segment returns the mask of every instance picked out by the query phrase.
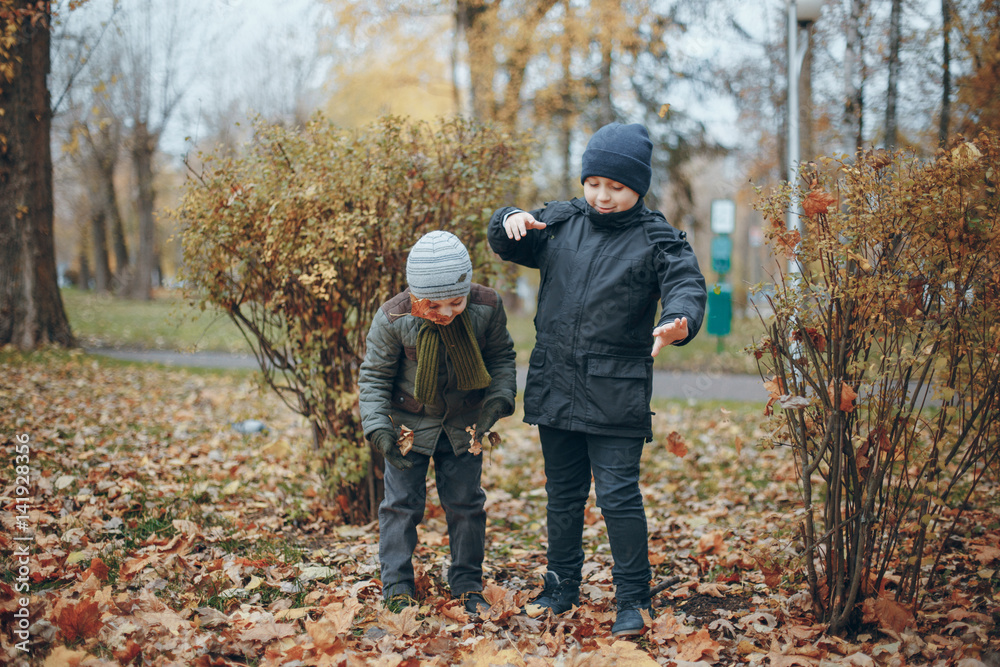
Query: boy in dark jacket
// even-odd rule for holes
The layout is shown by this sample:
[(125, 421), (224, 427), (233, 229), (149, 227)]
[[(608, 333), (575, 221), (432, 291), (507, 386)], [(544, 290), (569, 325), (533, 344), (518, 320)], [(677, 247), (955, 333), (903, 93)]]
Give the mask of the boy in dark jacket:
[[(411, 250), (407, 262), (408, 288), (382, 305), (373, 320), (367, 339), (366, 355), (360, 370), (360, 409), (365, 436), (389, 463), (384, 472), (385, 497), (379, 508), (381, 573), (384, 600), (394, 608), (408, 603), (416, 594), (412, 555), (417, 542), (417, 527), (423, 519), (426, 499), (426, 476), (430, 460), (434, 460), (438, 494), (446, 516), (452, 562), (447, 574), (452, 595), (462, 599), (470, 614), (486, 603), (481, 595), (486, 519), (481, 481), (482, 457), (470, 452), (470, 433), (465, 429), (474, 426), (477, 442), (500, 418), (513, 414), (516, 389), (515, 351), (507, 329), (504, 307), (497, 291), (471, 282), (472, 266), (467, 250), (456, 236), (442, 230), (423, 235)], [(402, 452), (398, 443), (402, 426), (412, 431), (412, 451)]]
[[(608, 529), (618, 613), (611, 632), (616, 636), (640, 635), (644, 626), (640, 609), (651, 610), (647, 525), (638, 479), (643, 444), (652, 439), (651, 418), (652, 359), (667, 345), (684, 345), (696, 335), (703, 318), (707, 295), (705, 282), (686, 236), (669, 225), (661, 213), (647, 209), (642, 200), (650, 185), (652, 144), (643, 125), (614, 123), (601, 128), (592, 137), (583, 156), (581, 177), (585, 199), (551, 203), (530, 213), (509, 206), (495, 211), (489, 224), (488, 241), (501, 258), (540, 270), (535, 346), (530, 358), (524, 397), (524, 421), (538, 425), (546, 472), (548, 546), (544, 590), (535, 603), (560, 614), (578, 603), (584, 553), (581, 542), (585, 507), (593, 474), (597, 500)], [(658, 302), (663, 306), (659, 322), (654, 322)]]

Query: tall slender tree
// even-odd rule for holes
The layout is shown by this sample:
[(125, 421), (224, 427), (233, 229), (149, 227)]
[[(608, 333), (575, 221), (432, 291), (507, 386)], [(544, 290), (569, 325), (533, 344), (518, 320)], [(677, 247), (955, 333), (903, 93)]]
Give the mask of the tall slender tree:
[(967, 26), (962, 33), (962, 43), (967, 45), (970, 64), (969, 72), (956, 80), (956, 100), (965, 114), (955, 120), (956, 128), (968, 136), (974, 136), (978, 128), (990, 128), (1000, 131), (1000, 0), (982, 0), (977, 2), (972, 16), (964, 22)]
[(864, 145), (864, 106), (863, 83), (864, 57), (862, 21), (866, 11), (866, 0), (851, 0), (847, 22), (846, 47), (844, 61), (844, 98), (843, 129), (844, 153), (853, 157)]
[(887, 96), (885, 118), (885, 145), (887, 149), (893, 150), (897, 147), (898, 139), (898, 113), (897, 109), (899, 78), (902, 8), (902, 0), (892, 0), (890, 19)]
[(941, 147), (947, 143), (950, 131), (952, 86), (951, 78), (952, 60), (951, 49), (952, 13), (951, 0), (941, 0), (942, 49), (942, 71), (941, 106), (939, 120), (938, 142)]
[(50, 10), (48, 4), (19, 0), (0, 0), (0, 25), (4, 34), (0, 40), (0, 346), (10, 344), (27, 349), (50, 343), (66, 346), (75, 345), (58, 287), (53, 230), (52, 158), (50, 145), (51, 111), (47, 79), (50, 68)]

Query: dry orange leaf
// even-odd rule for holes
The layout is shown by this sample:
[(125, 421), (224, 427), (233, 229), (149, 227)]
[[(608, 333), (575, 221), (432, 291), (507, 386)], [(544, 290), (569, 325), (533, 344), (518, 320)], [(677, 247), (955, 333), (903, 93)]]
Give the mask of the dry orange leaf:
[(676, 431), (672, 431), (668, 436), (667, 441), (667, 450), (679, 457), (682, 458), (688, 453), (688, 449), (683, 439)]
[(400, 434), (397, 441), (398, 446), (403, 456), (407, 455), (411, 450), (413, 446), (413, 442), (414, 438), (413, 431), (404, 425), (400, 425)]
[(412, 293), (410, 294), (411, 308), (411, 314), (438, 324), (445, 324), (449, 318), (443, 317), (436, 311), (431, 308), (432, 301), (426, 298), (416, 299)]
[(971, 548), (975, 557), (982, 565), (986, 565), (995, 560), (1000, 559), (1000, 548), (988, 545), (979, 545), (973, 544)]
[(84, 651), (79, 651), (73, 650), (65, 646), (57, 646), (47, 657), (43, 663), (43, 667), (76, 667), (80, 665), (83, 659), (87, 658), (88, 654)]
[(908, 628), (915, 627), (915, 619), (909, 608), (887, 597), (880, 597), (876, 599), (867, 598), (863, 605), (863, 622), (877, 622), (880, 628), (886, 628), (898, 634)]
[(812, 217), (818, 214), (826, 214), (831, 206), (836, 202), (836, 197), (821, 189), (813, 189), (802, 202), (803, 213), (808, 217)]
[(721, 554), (727, 551), (724, 542), (723, 532), (719, 531), (713, 531), (703, 535), (699, 538), (698, 549), (699, 553), (706, 554)]
[(722, 645), (712, 639), (707, 628), (702, 628), (681, 641), (678, 648), (678, 659), (693, 662), (705, 660), (709, 662), (715, 662), (719, 660), (719, 653)]
[(464, 429), (470, 434), (469, 449), (470, 453), (476, 456), (480, 455), (482, 452), (482, 443), (475, 438), (475, 424)]
[(422, 622), (416, 618), (420, 608), (415, 606), (403, 607), (397, 614), (387, 610), (379, 614), (379, 623), (385, 630), (397, 637), (410, 636), (415, 635), (418, 631)]
[[(850, 413), (855, 409), (854, 401), (858, 395), (856, 391), (845, 382), (842, 382), (840, 391), (839, 410)], [(828, 393), (831, 403), (838, 405), (836, 394), (832, 380), (828, 388)]]
[(82, 601), (77, 604), (67, 604), (60, 609), (56, 620), (56, 624), (62, 632), (66, 640), (71, 643), (80, 638), (86, 638), (96, 636), (103, 626), (99, 605), (94, 601)]

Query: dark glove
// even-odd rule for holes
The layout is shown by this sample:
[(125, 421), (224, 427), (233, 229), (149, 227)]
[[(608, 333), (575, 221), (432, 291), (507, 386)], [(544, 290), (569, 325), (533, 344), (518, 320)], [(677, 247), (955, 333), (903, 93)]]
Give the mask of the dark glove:
[(490, 431), (498, 419), (509, 414), (509, 406), (503, 400), (497, 399), (492, 399), (486, 402), (481, 411), (476, 423), (475, 439), (480, 442), (485, 434)]
[(413, 462), (404, 457), (398, 446), (396, 435), (392, 430), (386, 429), (379, 429), (372, 433), (370, 440), (374, 448), (382, 454), (386, 461), (399, 470), (404, 470), (412, 468)]

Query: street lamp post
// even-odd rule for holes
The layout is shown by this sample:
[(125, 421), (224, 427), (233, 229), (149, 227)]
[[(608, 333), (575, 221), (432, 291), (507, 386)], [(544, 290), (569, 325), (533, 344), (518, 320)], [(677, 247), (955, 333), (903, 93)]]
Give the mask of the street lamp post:
[[(786, 0), (788, 32), (787, 39), (787, 69), (788, 75), (787, 92), (787, 162), (789, 184), (794, 188), (797, 182), (800, 154), (800, 123), (799, 76), (809, 43), (809, 26), (819, 18), (823, 1), (819, 0)], [(786, 227), (789, 231), (802, 231), (798, 213), (798, 201), (793, 192), (789, 208)], [(794, 260), (789, 260), (789, 272), (798, 272), (798, 266)]]

